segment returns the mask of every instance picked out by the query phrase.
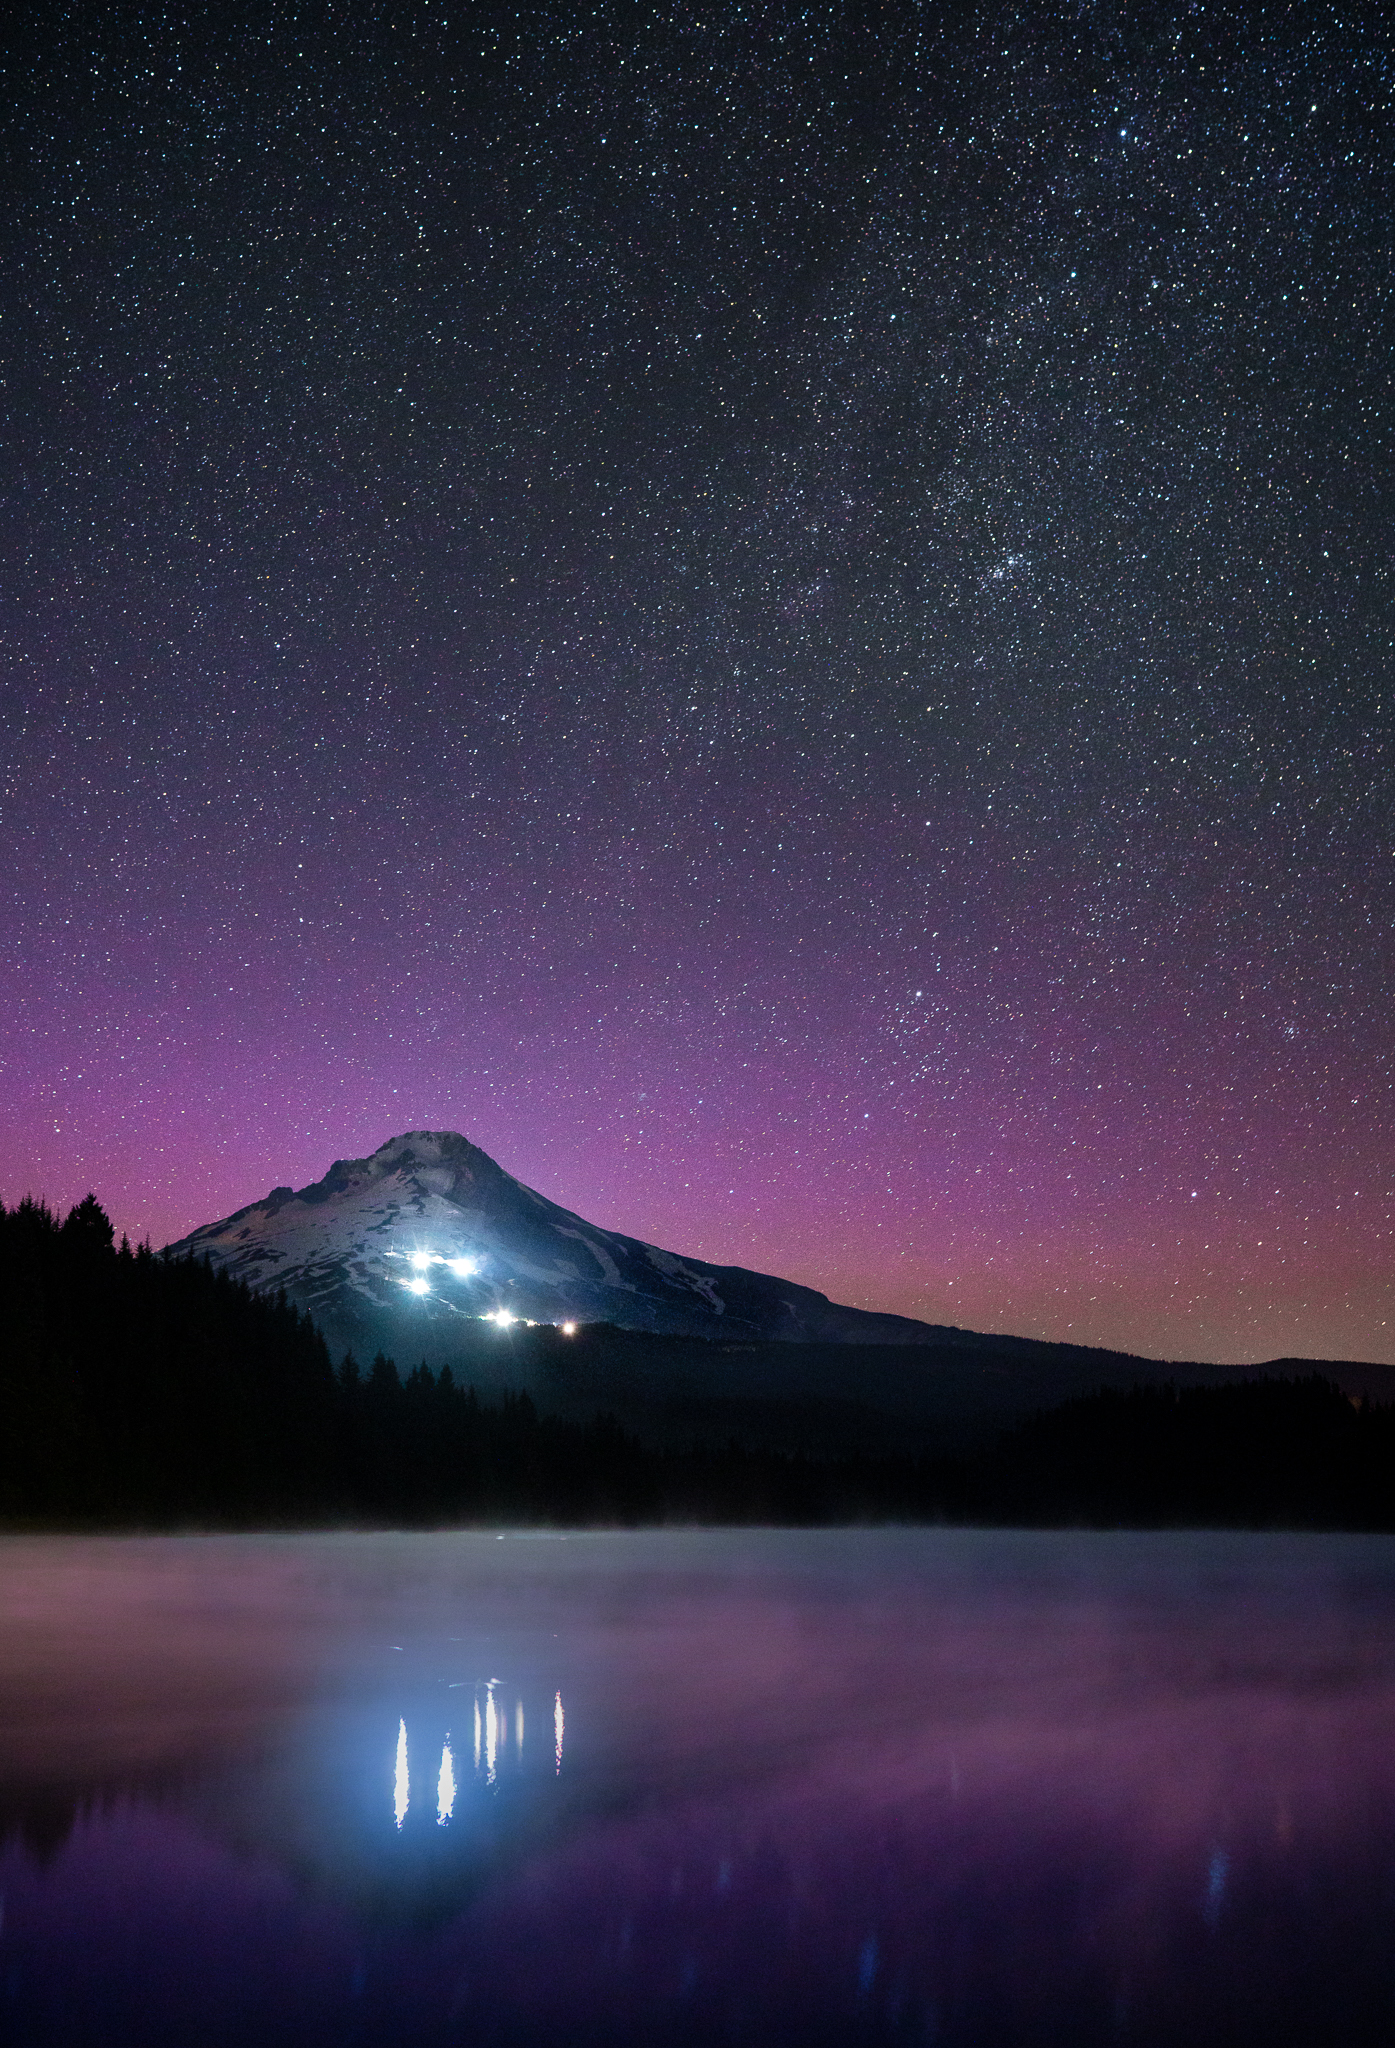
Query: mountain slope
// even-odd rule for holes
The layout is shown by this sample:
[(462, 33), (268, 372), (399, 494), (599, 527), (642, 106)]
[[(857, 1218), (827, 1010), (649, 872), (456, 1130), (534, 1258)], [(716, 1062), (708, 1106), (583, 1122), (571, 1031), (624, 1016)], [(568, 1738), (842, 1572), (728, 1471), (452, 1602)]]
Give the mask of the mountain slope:
[[(1395, 1367), (1291, 1359), (1250, 1367), (1160, 1361), (1071, 1345), (983, 1334), (838, 1306), (816, 1291), (751, 1271), (685, 1258), (589, 1223), (524, 1186), (458, 1134), (417, 1132), (395, 1137), (366, 1159), (337, 1161), (322, 1180), (297, 1192), (286, 1187), (169, 1247), (171, 1253), (203, 1256), (261, 1290), (281, 1288), (318, 1322), (336, 1359), (351, 1348), (363, 1363), (382, 1349), (406, 1370), (420, 1360), (451, 1367), (486, 1396), (527, 1391), (541, 1409), (585, 1421), (605, 1409), (653, 1442), (746, 1441), (819, 1453), (968, 1449), (1037, 1410), (1106, 1386), (1125, 1389), (1169, 1379), (1181, 1385), (1221, 1385), (1270, 1373), (1300, 1377), (1318, 1368), (1352, 1395), (1395, 1402)], [(582, 1326), (572, 1341), (528, 1323)]]
[(293, 1301), (313, 1314), (334, 1348), (387, 1349), (404, 1361), (448, 1362), (478, 1348), (484, 1316), (552, 1323), (610, 1322), (626, 1329), (675, 1336), (899, 1345), (952, 1340), (960, 1334), (905, 1318), (838, 1306), (814, 1290), (738, 1267), (722, 1267), (680, 1256), (589, 1223), (521, 1184), (463, 1136), (447, 1132), (413, 1132), (391, 1139), (366, 1159), (337, 1160), (322, 1180), (298, 1191), (282, 1186), (227, 1219), (204, 1226), (169, 1248), (173, 1253), (203, 1256), (260, 1289), (282, 1286)]

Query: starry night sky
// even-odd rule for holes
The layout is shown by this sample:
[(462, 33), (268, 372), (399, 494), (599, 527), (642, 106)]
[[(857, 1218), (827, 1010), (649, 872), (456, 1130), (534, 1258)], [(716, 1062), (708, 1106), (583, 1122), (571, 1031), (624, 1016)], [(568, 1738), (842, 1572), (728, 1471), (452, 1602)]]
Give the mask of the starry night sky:
[(458, 1128), (554, 1200), (676, 1250), (786, 1273), (847, 1301), (986, 1328), (1234, 1360), (1297, 1352), (1395, 1360), (1392, 694), (1391, 61), (1377, 11), (1127, 6), (462, 8), (437, 6), (33, 7), (8, 40), (4, 364), (0, 1196), (100, 1194), (122, 1229), (160, 1241), (412, 1127)]

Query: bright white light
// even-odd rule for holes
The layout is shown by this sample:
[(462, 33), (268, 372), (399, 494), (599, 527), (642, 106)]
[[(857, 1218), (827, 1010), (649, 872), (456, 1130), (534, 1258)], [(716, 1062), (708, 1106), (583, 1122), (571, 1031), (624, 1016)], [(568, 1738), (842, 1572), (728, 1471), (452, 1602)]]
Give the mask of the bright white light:
[(577, 1325), (574, 1321), (566, 1321), (561, 1326), (561, 1333), (565, 1336), (570, 1337), (576, 1335)]
[(491, 1682), (486, 1691), (484, 1714), (484, 1758), (486, 1770), (486, 1782), (492, 1785), (496, 1780), (497, 1760), (499, 1741), (499, 1719), (493, 1696), (493, 1686)]
[(443, 1748), (438, 1782), (438, 1825), (444, 1825), (451, 1818), (456, 1795), (456, 1786), (451, 1749), (448, 1738)]
[(424, 1278), (414, 1278), (401, 1283), (407, 1290), (418, 1296), (424, 1295), (430, 1292), (429, 1282)]
[(555, 1764), (556, 1773), (560, 1774), (563, 1752), (564, 1730), (564, 1714), (561, 1694), (559, 1690), (555, 1695), (554, 1714)]
[(460, 1257), (448, 1260), (449, 1269), (456, 1278), (463, 1279), (471, 1276), (476, 1270), (474, 1259)]
[(399, 1722), (399, 1732), (396, 1755), (394, 1793), (394, 1806), (397, 1828), (401, 1829), (408, 1809), (409, 1789), (405, 1719)]
[(429, 1252), (417, 1251), (411, 1255), (411, 1263), (417, 1270), (423, 1270), (430, 1267), (433, 1262), (433, 1255)]
[(490, 1318), (500, 1327), (510, 1327), (517, 1319), (507, 1310), (501, 1309), (494, 1312)]

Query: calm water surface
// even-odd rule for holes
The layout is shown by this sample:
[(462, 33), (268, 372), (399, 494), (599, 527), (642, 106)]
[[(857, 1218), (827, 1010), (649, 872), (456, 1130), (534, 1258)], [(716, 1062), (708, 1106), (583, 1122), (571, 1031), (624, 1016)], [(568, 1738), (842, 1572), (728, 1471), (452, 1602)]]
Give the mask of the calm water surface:
[(922, 1531), (8, 1541), (0, 1545), (0, 2041), (41, 2044), (596, 2043), (1387, 2043), (1395, 2026), (1395, 1543), (1391, 1539), (1006, 1534)]

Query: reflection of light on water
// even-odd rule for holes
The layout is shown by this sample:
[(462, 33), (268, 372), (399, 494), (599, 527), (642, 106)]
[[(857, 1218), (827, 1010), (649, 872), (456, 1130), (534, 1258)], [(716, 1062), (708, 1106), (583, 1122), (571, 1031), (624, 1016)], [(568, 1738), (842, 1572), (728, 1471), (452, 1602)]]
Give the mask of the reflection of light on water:
[(554, 1716), (555, 1750), (555, 1772), (560, 1773), (563, 1749), (564, 1729), (564, 1713), (560, 1689), (555, 1695)]
[(451, 1818), (456, 1795), (456, 1783), (454, 1775), (452, 1754), (448, 1736), (442, 1754), (438, 1783), (438, 1824), (443, 1825)]
[(396, 1825), (400, 1830), (405, 1818), (409, 1801), (409, 1788), (406, 1729), (404, 1720), (400, 1720), (395, 1769), (394, 1802)]
[[(475, 1775), (491, 1787), (497, 1786), (500, 1769), (512, 1739), (516, 1769), (522, 1770), (526, 1721), (523, 1699), (514, 1694), (512, 1710), (500, 1695), (501, 1680), (480, 1681), (473, 1704), (473, 1762)], [(451, 1735), (447, 1733), (443, 1744), (437, 1781), (437, 1821), (441, 1826), (453, 1819), (461, 1789)], [(403, 1828), (409, 1805), (408, 1740), (405, 1718), (399, 1721), (395, 1766), (394, 1809), (397, 1828)], [(555, 1764), (560, 1771), (563, 1733), (562, 1701), (558, 1692), (554, 1703)]]

